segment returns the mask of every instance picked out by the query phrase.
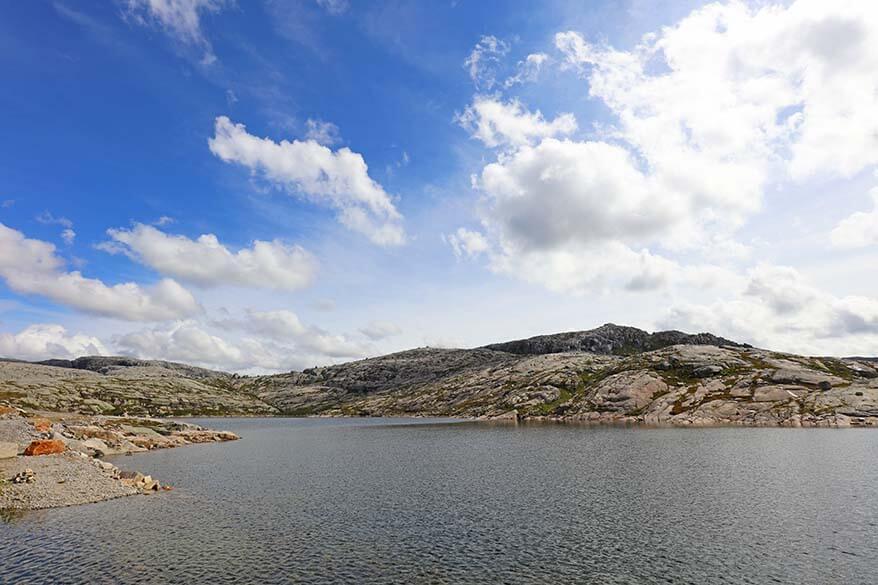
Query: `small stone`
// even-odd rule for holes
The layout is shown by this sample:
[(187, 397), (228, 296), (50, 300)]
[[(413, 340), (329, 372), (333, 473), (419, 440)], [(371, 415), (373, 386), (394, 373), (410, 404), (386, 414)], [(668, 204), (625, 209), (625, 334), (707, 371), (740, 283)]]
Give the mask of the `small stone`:
[(32, 469), (28, 468), (23, 471), (15, 475), (12, 479), (12, 483), (17, 484), (33, 484), (36, 480), (35, 473)]

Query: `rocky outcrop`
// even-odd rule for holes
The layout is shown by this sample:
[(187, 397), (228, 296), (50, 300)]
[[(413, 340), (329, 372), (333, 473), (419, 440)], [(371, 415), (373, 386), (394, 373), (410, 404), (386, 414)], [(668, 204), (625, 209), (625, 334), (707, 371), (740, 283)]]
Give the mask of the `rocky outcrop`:
[[(590, 331), (556, 334), (472, 349), (421, 348), (353, 362), (272, 376), (236, 376), (177, 364), (118, 358), (82, 358), (52, 366), (0, 361), (0, 394), (10, 405), (51, 410), (121, 414), (266, 414), (338, 416), (442, 416), (688, 425), (727, 424), (766, 425), (872, 426), (878, 416), (878, 361), (862, 358), (818, 358), (783, 354), (755, 348), (706, 333), (690, 334), (674, 331), (652, 333), (609, 324)], [(174, 433), (140, 428), (140, 423), (118, 423), (87, 430), (68, 425), (67, 447), (102, 453), (172, 446), (176, 441), (199, 442), (205, 438), (196, 430), (177, 429)]]
[(0, 399), (17, 406), (39, 411), (72, 412), (89, 414), (147, 416), (226, 415), (261, 415), (278, 414), (277, 409), (238, 387), (235, 375), (165, 362), (150, 362), (125, 358), (90, 358), (72, 360), (52, 360), (53, 365), (8, 361), (0, 362)]
[(451, 363), (462, 358), (451, 350), (419, 350), (415, 355), (404, 353), (325, 368), (305, 376), (298, 374), (259, 378), (259, 396), (283, 410), (289, 406), (298, 414), (365, 416), (419, 415), (592, 422), (685, 425), (864, 426), (878, 425), (878, 364), (860, 360), (802, 357), (741, 346), (677, 345), (628, 356), (572, 352), (524, 356), (478, 349), (479, 358), (441, 375), (427, 375), (428, 356)]
[(522, 355), (534, 355), (577, 351), (608, 355), (630, 355), (677, 345), (702, 345), (748, 347), (744, 344), (740, 344), (708, 333), (688, 334), (674, 330), (649, 333), (636, 328), (609, 323), (592, 330), (571, 332), (538, 336), (530, 338), (488, 345), (484, 348)]

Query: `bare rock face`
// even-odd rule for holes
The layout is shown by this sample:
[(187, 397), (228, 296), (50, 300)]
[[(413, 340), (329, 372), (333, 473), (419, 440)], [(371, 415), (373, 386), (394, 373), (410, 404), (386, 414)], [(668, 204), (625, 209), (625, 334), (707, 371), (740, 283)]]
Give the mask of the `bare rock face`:
[[(119, 358), (83, 358), (40, 365), (18, 362), (0, 362), (0, 383), (9, 406), (107, 415), (268, 414), (335, 416), (442, 416), (689, 425), (878, 426), (878, 360), (863, 358), (818, 358), (783, 354), (755, 348), (706, 333), (690, 334), (674, 331), (652, 333), (609, 324), (590, 331), (557, 334), (470, 349), (421, 348), (353, 362), (278, 375), (243, 377), (178, 364)], [(216, 440), (193, 429), (126, 428), (121, 420), (115, 425), (70, 425), (67, 443), (96, 455), (106, 446), (110, 453), (171, 446), (180, 441)]]
[(677, 331), (668, 331), (649, 333), (633, 327), (620, 326), (610, 323), (592, 330), (545, 335), (526, 339), (488, 345), (484, 348), (522, 355), (528, 355), (582, 351), (599, 354), (614, 355), (629, 355), (676, 345), (704, 345), (745, 347), (743, 345), (708, 333), (688, 334)]
[(165, 362), (150, 362), (125, 358), (80, 358), (71, 362), (60, 360), (63, 365), (51, 365), (22, 362), (0, 361), (0, 386), (3, 398), (13, 405), (36, 410), (101, 415), (168, 416), (237, 414), (242, 415), (277, 414), (279, 410), (237, 387), (235, 375)]

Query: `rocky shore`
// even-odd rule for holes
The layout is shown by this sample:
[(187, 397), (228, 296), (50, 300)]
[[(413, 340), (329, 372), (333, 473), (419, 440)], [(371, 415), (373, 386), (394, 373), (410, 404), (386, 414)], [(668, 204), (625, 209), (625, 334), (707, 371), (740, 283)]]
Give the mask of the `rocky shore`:
[(51, 413), (36, 413), (0, 404), (0, 510), (28, 510), (76, 505), (140, 494), (151, 494), (172, 488), (134, 470), (122, 470), (112, 463), (102, 460), (105, 456), (138, 453), (154, 449), (171, 448), (197, 443), (237, 440), (238, 436), (230, 432), (209, 430), (197, 425), (153, 418), (140, 418)]

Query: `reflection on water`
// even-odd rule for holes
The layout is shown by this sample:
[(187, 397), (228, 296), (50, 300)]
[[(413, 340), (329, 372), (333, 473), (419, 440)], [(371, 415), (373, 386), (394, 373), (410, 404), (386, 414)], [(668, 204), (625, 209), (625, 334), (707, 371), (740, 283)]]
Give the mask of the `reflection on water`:
[(155, 452), (117, 460), (117, 465), (140, 469), (176, 487), (173, 492), (7, 518), (0, 525), (0, 582), (164, 583), (168, 582), (433, 583), (873, 583), (878, 566), (878, 433), (866, 430), (772, 429), (652, 429), (533, 425), (432, 424), (428, 421), (289, 419), (224, 419), (205, 422), (242, 434), (244, 441)]

